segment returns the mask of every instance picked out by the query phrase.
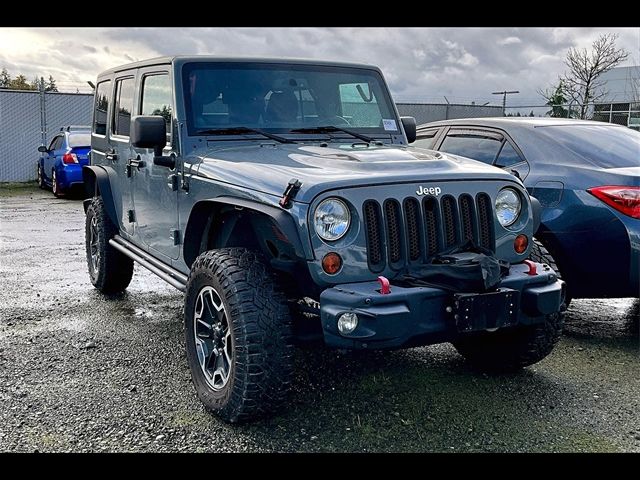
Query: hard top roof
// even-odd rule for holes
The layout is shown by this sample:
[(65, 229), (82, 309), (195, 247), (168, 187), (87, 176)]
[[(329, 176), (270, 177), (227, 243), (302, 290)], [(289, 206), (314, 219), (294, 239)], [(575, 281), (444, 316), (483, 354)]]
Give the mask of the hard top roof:
[(363, 68), (379, 70), (376, 66), (365, 64), (297, 58), (280, 58), (258, 57), (230, 57), (206, 55), (178, 55), (174, 56), (165, 56), (148, 59), (123, 65), (106, 70), (100, 73), (98, 77), (105, 76), (114, 73), (148, 66), (172, 64), (177, 61), (186, 62), (224, 62), (278, 64), (311, 65), (336, 66), (341, 67)]

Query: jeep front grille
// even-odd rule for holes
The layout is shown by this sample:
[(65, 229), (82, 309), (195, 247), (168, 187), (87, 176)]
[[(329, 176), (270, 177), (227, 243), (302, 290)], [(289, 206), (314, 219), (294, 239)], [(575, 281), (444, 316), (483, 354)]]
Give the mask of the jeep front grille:
[(368, 260), (372, 266), (381, 266), (384, 258), (382, 249), (383, 247), (381, 235), (381, 217), (380, 208), (377, 202), (373, 201), (366, 201), (363, 206), (367, 244)]
[(432, 196), (426, 197), (421, 202), (413, 197), (409, 197), (400, 202), (394, 199), (387, 199), (381, 204), (374, 200), (367, 200), (363, 205), (363, 213), (369, 265), (372, 271), (381, 272), (387, 264), (396, 270), (409, 263), (427, 263), (438, 252), (471, 239), (478, 245), (494, 251), (493, 213), (491, 199), (486, 193), (480, 193), (474, 198), (468, 194), (464, 194), (457, 198), (447, 194), (439, 200)]
[(402, 259), (401, 232), (401, 224), (402, 226), (400, 208), (396, 200), (387, 200), (385, 203), (385, 217), (387, 220), (386, 224), (387, 240), (389, 260), (391, 264), (397, 264)]

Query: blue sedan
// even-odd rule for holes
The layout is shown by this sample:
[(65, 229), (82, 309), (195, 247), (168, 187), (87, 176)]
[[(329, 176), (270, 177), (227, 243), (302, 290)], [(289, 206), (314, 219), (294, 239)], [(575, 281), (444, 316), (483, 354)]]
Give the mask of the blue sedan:
[(40, 146), (38, 150), (42, 155), (37, 164), (37, 175), (38, 183), (41, 188), (51, 188), (56, 197), (63, 195), (76, 186), (81, 186), (83, 182), (82, 167), (89, 164), (90, 136), (90, 127), (66, 127), (53, 137), (48, 147)]
[(536, 235), (532, 258), (556, 266), (567, 285), (569, 298), (640, 297), (640, 133), (619, 125), (579, 120), (544, 118), (479, 118), (434, 122), (418, 126), (416, 146), (465, 156), (506, 169), (522, 179), (530, 194), (542, 203), (542, 224)]

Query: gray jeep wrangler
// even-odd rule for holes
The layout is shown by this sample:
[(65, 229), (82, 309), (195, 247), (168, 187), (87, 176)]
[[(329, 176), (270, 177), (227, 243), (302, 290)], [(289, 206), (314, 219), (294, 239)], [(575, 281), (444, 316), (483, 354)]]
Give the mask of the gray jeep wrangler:
[(561, 332), (564, 284), (548, 266), (527, 261), (532, 236), (539, 223), (538, 206), (517, 178), (499, 169), (472, 160), (407, 146), (415, 137), (415, 121), (409, 117), (400, 118), (380, 70), (372, 66), (314, 61), (179, 56), (138, 62), (103, 72), (97, 79), (91, 143), (91, 164), (84, 167), (87, 259), (91, 283), (103, 293), (123, 292), (131, 281), (135, 261), (185, 293), (184, 324), (187, 357), (197, 394), (206, 407), (227, 421), (238, 422), (272, 411), (284, 403), (292, 381), (294, 342), (321, 338), (327, 346), (342, 349), (392, 349), (450, 341), (477, 368), (509, 371), (535, 363), (550, 353)]

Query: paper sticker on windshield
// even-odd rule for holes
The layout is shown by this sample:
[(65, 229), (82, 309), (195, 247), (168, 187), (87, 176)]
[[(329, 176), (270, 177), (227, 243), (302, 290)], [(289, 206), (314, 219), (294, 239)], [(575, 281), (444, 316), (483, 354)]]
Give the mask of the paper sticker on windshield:
[(393, 119), (383, 119), (382, 122), (383, 122), (383, 126), (385, 131), (397, 131), (397, 125), (395, 120)]

